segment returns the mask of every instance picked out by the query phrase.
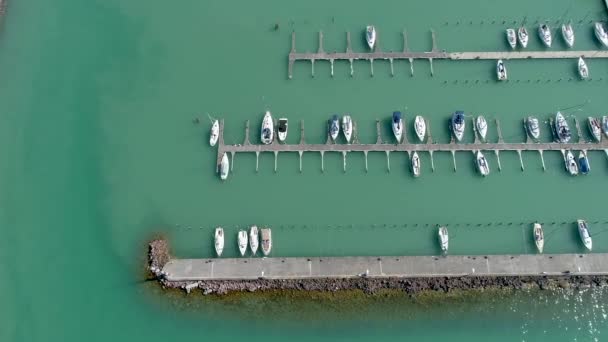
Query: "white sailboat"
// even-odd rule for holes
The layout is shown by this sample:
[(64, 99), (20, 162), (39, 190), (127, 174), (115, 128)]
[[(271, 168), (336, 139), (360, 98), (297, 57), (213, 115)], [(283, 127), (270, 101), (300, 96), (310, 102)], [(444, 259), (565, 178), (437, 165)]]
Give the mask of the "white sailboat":
[(464, 135), (466, 124), (463, 111), (457, 111), (453, 113), (451, 121), (451, 128), (455, 138), (457, 142), (461, 141)]
[(564, 24), (561, 26), (562, 36), (565, 42), (569, 48), (572, 48), (574, 44), (575, 38), (574, 32), (571, 24), (569, 22), (568, 24)]
[(438, 234), (440, 246), (442, 251), (447, 254), (448, 249), (449, 237), (447, 227), (443, 226), (440, 226), (438, 230)]
[(403, 138), (403, 121), (401, 112), (397, 111), (394, 111), (392, 117), (392, 129), (397, 143), (401, 143)]
[(529, 134), (534, 140), (538, 140), (540, 136), (540, 129), (539, 122), (538, 118), (537, 118), (533, 116), (529, 116), (526, 120), (526, 128)]
[(353, 129), (352, 120), (350, 116), (346, 115), (342, 117), (342, 130), (346, 139), (347, 143), (350, 143), (352, 138)]
[(286, 140), (288, 132), (288, 119), (286, 118), (280, 118), (278, 121), (277, 129), (277, 133), (278, 141), (282, 143)]
[(558, 111), (556, 114), (555, 123), (555, 132), (557, 135), (559, 142), (564, 143), (570, 142), (569, 141), (571, 137), (571, 134), (569, 126), (565, 118), (562, 113)]
[(533, 235), (536, 247), (537, 247), (538, 252), (542, 254), (543, 253), (544, 243), (544, 235), (542, 227), (540, 223), (534, 223), (533, 230)]
[(486, 141), (487, 129), (487, 122), (484, 116), (483, 115), (479, 115), (476, 119), (475, 123), (477, 131), (482, 141)]
[(254, 256), (257, 252), (259, 244), (259, 233), (258, 228), (255, 224), (250, 227), (249, 238), (249, 243), (252, 254)]
[(578, 164), (574, 156), (571, 151), (567, 151), (565, 157), (565, 166), (570, 175), (574, 176), (578, 175), (579, 170), (578, 169)]
[(215, 237), (214, 241), (215, 249), (217, 256), (220, 257), (223, 251), (224, 247), (224, 233), (223, 228), (219, 227), (218, 226), (215, 230)]
[(508, 76), (506, 67), (502, 59), (499, 59), (497, 62), (496, 73), (497, 71), (497, 79), (500, 81), (507, 80)]
[(605, 136), (608, 137), (608, 116), (603, 116), (602, 119), (602, 129)]
[(415, 150), (414, 152), (411, 159), (411, 166), (414, 177), (418, 177), (421, 173), (421, 165), (419, 156), (417, 152)]
[(211, 147), (215, 146), (218, 140), (219, 136), (219, 124), (218, 120), (214, 120), (211, 129), (210, 134), (210, 138), (209, 142)]
[(586, 63), (581, 56), (580, 58), (579, 56), (578, 65), (578, 72), (581, 79), (587, 79), (589, 76), (589, 71), (588, 67)]
[(508, 43), (512, 49), (515, 49), (517, 42), (517, 36), (515, 30), (511, 28), (507, 28), (509, 29), (506, 29), (506, 35)]
[(578, 218), (577, 223), (580, 238), (586, 248), (590, 251), (592, 250), (592, 240), (588, 226), (585, 220), (579, 219)]
[(229, 160), (226, 152), (222, 156), (222, 157), (219, 169), (220, 176), (221, 180), (226, 180), (228, 176), (230, 167), (229, 166)]
[(272, 242), (271, 229), (269, 228), (262, 228), (261, 231), (261, 246), (264, 256), (266, 256), (270, 254), (272, 247)]
[(262, 122), (261, 133), (261, 142), (264, 144), (271, 144), (274, 138), (274, 123), (270, 111), (266, 111)]
[(335, 141), (338, 137), (340, 130), (340, 128), (339, 119), (337, 115), (333, 115), (329, 123), (329, 125), (328, 129), (331, 140)]
[(548, 25), (546, 24), (540, 24), (538, 30), (540, 39), (546, 47), (551, 47), (552, 43), (552, 38), (551, 31)]
[(490, 168), (486, 158), (485, 157), (481, 152), (482, 151), (477, 151), (476, 156), (476, 164), (481, 175), (485, 177), (485, 176), (489, 175), (490, 171)]
[(601, 124), (599, 119), (594, 117), (588, 117), (588, 125), (589, 131), (596, 142), (601, 142), (602, 132)]
[(370, 25), (366, 27), (366, 29), (365, 36), (367, 44), (370, 50), (374, 50), (376, 41), (376, 30), (374, 26)]
[(521, 26), (518, 30), (518, 35), (519, 43), (521, 44), (522, 48), (526, 48), (528, 44), (529, 38), (528, 32), (526, 28), (523, 26)]
[(605, 24), (602, 22), (596, 22), (594, 25), (594, 32), (596, 37), (604, 47), (608, 47), (608, 31)]
[(418, 115), (415, 118), (414, 126), (416, 134), (420, 142), (423, 142), (425, 138), (426, 134), (426, 123), (423, 117)]
[(248, 238), (247, 231), (241, 229), (238, 233), (238, 246), (241, 256), (244, 256), (248, 246)]

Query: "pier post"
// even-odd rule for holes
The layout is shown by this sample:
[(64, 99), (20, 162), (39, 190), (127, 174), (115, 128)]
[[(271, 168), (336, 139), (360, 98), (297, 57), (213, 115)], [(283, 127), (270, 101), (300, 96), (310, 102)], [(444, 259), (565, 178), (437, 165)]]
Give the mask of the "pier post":
[(235, 153), (234, 152), (230, 152), (231, 158), (230, 167), (230, 171), (233, 172), (234, 162), (234, 157)]
[(502, 136), (502, 132), (500, 126), (500, 124), (498, 119), (495, 119), (495, 121), (497, 129), (498, 139), (498, 143), (503, 143), (504, 141)]
[(276, 174), (277, 170), (277, 165), (278, 155), (278, 151), (274, 151), (274, 171)]
[(451, 151), (453, 162), (453, 169), (455, 173), (457, 169), (456, 165), (455, 152), (456, 151), (452, 150)]
[(432, 28), (431, 30), (432, 46), (432, 52), (437, 52), (438, 50), (436, 36), (435, 32)]
[(431, 76), (434, 76), (433, 63), (433, 58), (429, 58), (430, 68), (430, 72)]
[(472, 125), (474, 133), (474, 143), (477, 144), (478, 144), (480, 140), (479, 139), (479, 133), (476, 126), (475, 117), (471, 117)]
[(390, 151), (384, 151), (386, 152), (387, 162), (387, 171), (390, 172)]
[[(346, 47), (346, 54), (351, 54), (353, 53), (352, 49), (350, 33), (348, 30), (346, 33), (346, 38), (347, 42)], [(352, 78), (354, 73), (353, 62), (353, 58), (349, 58), (350, 68), (350, 75)]]
[(334, 77), (334, 59), (330, 59), (330, 67), (331, 77)]
[(407, 119), (404, 117), (402, 117), (403, 124), (402, 135), (402, 141), (397, 143), (400, 144), (409, 144), (408, 134), (407, 133), (408, 129), (406, 129), (407, 125)]
[[(296, 52), (296, 35), (295, 31), (292, 31), (291, 48), (290, 55), (297, 53)], [(292, 79), (293, 69), (294, 60), (290, 57), (289, 56), (288, 73), (288, 78), (291, 79)]]
[(403, 53), (405, 53), (409, 52), (408, 40), (407, 35), (407, 31), (404, 29), (402, 33), (403, 39)]
[(431, 165), (432, 172), (434, 172), (435, 171), (434, 164), (433, 151), (429, 151), (430, 155)]
[(319, 41), (318, 52), (319, 54), (323, 54), (324, 53), (323, 42), (323, 32), (321, 31), (319, 31), (318, 38), (319, 36)]
[(522, 156), (521, 150), (517, 150), (517, 154), (518, 152), (521, 168), (521, 170), (524, 171), (524, 166)]
[(343, 161), (343, 172), (346, 173), (346, 151), (342, 151)]
[(409, 59), (410, 67), (410, 74), (412, 78), (414, 75), (413, 59), (414, 58), (409, 58), (408, 61)]
[(374, 59), (372, 58), (370, 58), (370, 63), (371, 75), (373, 78), (374, 74), (374, 70), (373, 65)]
[(250, 124), (249, 120), (246, 120), (245, 127), (245, 132), (244, 145), (248, 145), (252, 144), (250, 142), (249, 134), (250, 128)]
[(315, 63), (315, 59), (313, 59), (315, 58), (311, 59), (311, 74), (314, 79), (315, 76), (315, 67), (314, 69)]
[(258, 151), (256, 151), (256, 172), (260, 171), (259, 170), (259, 156), (260, 152)]
[(302, 173), (302, 159), (303, 151), (299, 150), (301, 151), (298, 151), (299, 157), (299, 172)]
[(301, 134), (300, 141), (300, 145), (304, 145), (305, 143), (305, 135), (304, 124), (304, 120), (301, 120), (300, 123), (300, 130)]
[(499, 172), (503, 170), (502, 169), (501, 165), (499, 152), (498, 150), (494, 150), (495, 154), (497, 158), (498, 168), (499, 168)]
[[(364, 150), (365, 166), (365, 170), (367, 174), (368, 171), (368, 151), (366, 150)], [(606, 153), (608, 157), (608, 150), (606, 150)]]
[(541, 158), (541, 160), (543, 171), (546, 171), (545, 163), (543, 155), (543, 150), (538, 150)]
[(322, 151), (320, 152), (321, 156), (321, 171), (324, 172), (324, 151)]
[(426, 123), (428, 135), (427, 144), (433, 144), (433, 141), (431, 129), (431, 125), (430, 120), (425, 120), (427, 121)]
[(394, 71), (393, 62), (393, 58), (389, 58), (391, 73), (391, 77), (394, 77)]
[(381, 131), (380, 120), (377, 119), (376, 121), (377, 135), (377, 139), (376, 144), (381, 144), (383, 143), (381, 135)]
[(588, 142), (584, 139), (581, 128), (578, 120), (575, 116), (574, 118), (575, 125), (577, 132), (578, 138), (577, 142)]

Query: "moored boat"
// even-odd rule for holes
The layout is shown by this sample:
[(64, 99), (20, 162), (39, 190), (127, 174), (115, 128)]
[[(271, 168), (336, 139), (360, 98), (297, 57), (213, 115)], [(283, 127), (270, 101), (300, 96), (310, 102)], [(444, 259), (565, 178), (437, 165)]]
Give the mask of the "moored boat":
[(329, 129), (328, 127), (330, 138), (334, 141), (336, 141), (340, 131), (340, 125), (338, 115), (333, 115), (330, 121), (329, 122)]
[(518, 30), (518, 36), (519, 42), (522, 47), (522, 48), (526, 48), (528, 44), (529, 38), (528, 32), (526, 28), (524, 26), (520, 26)]
[(497, 62), (496, 70), (497, 74), (497, 79), (500, 81), (507, 80), (508, 76), (506, 67), (502, 59), (499, 59)]
[(285, 142), (288, 132), (288, 119), (286, 118), (281, 118), (278, 120), (277, 129), (277, 133), (278, 141), (281, 142)]
[(588, 117), (588, 127), (589, 131), (596, 142), (600, 142), (601, 141), (602, 133), (602, 127), (601, 123), (599, 119), (594, 117)]
[(229, 170), (229, 160), (226, 152), (222, 155), (222, 158), (219, 167), (219, 171), (221, 180), (226, 180), (228, 176)]
[(271, 144), (274, 138), (274, 123), (270, 111), (266, 111), (262, 122), (261, 133), (261, 142), (264, 144)]
[(537, 118), (533, 116), (529, 116), (526, 120), (526, 128), (528, 133), (534, 140), (538, 140), (540, 136), (540, 129), (539, 122), (538, 118)]
[(423, 142), (425, 138), (426, 134), (426, 123), (423, 117), (418, 115), (415, 118), (414, 124), (415, 132), (420, 142)]
[(459, 110), (453, 113), (451, 121), (451, 128), (454, 135), (457, 141), (461, 141), (464, 135), (464, 131), (466, 126), (464, 115), (464, 112)]
[(568, 150), (566, 153), (565, 158), (565, 165), (566, 169), (569, 173), (569, 174), (573, 176), (578, 175), (579, 170), (578, 169), (578, 164), (572, 152)]
[(375, 48), (376, 38), (376, 30), (374, 26), (370, 25), (366, 27), (366, 29), (365, 36), (367, 44), (370, 50), (372, 50)]
[(448, 249), (449, 237), (447, 227), (443, 226), (440, 226), (438, 230), (438, 236), (441, 249), (444, 253), (447, 253)]
[(271, 251), (272, 247), (272, 242), (271, 229), (269, 228), (262, 228), (261, 231), (261, 248), (264, 255), (265, 256), (269, 255)]
[(589, 228), (586, 221), (578, 218), (577, 223), (580, 238), (586, 248), (590, 251), (592, 250), (592, 237), (591, 239)]
[(564, 40), (568, 47), (573, 47), (575, 39), (575, 37), (574, 32), (572, 26), (569, 22), (568, 24), (563, 24), (561, 27), (562, 36)]
[(219, 124), (218, 120), (214, 120), (211, 128), (210, 135), (210, 141), (209, 139), (210, 146), (215, 146), (218, 140), (219, 136)]
[(417, 152), (415, 151), (412, 156), (411, 161), (411, 165), (412, 171), (415, 177), (418, 177), (421, 173), (421, 165), (419, 156)]
[(538, 30), (540, 39), (546, 47), (551, 47), (552, 43), (552, 38), (551, 31), (548, 25), (543, 23), (544, 24), (539, 25), (539, 29)]
[(479, 115), (476, 119), (475, 121), (476, 129), (482, 141), (486, 141), (487, 129), (487, 122), (484, 116), (483, 115)]
[(481, 152), (482, 151), (477, 151), (476, 156), (476, 164), (481, 175), (485, 177), (486, 176), (490, 173), (490, 170), (489, 165), (486, 158), (485, 157)]
[(218, 226), (215, 230), (214, 243), (216, 253), (218, 257), (222, 254), (224, 246), (224, 233), (223, 228), (219, 227)]
[(602, 22), (596, 22), (594, 25), (594, 30), (596, 38), (597, 38), (604, 47), (608, 47), (608, 31), (605, 24)]
[(511, 48), (514, 49), (515, 49), (517, 42), (517, 38), (515, 30), (511, 28), (507, 28), (509, 29), (506, 29), (506, 33), (507, 41)]
[(559, 110), (556, 114), (555, 123), (555, 132), (557, 136), (559, 142), (564, 143), (566, 143), (570, 140), (571, 134), (569, 126), (565, 118)]
[(248, 238), (247, 231), (241, 229), (238, 233), (238, 246), (241, 256), (244, 256), (247, 249), (248, 243)]
[(353, 130), (352, 120), (350, 116), (346, 115), (342, 117), (342, 130), (346, 139), (347, 143), (350, 143), (351, 141)]
[(581, 79), (587, 79), (589, 76), (589, 71), (588, 67), (586, 63), (582, 57), (579, 57), (578, 64), (578, 72)]
[(603, 116), (602, 119), (602, 128), (604, 135), (606, 135), (608, 138), (608, 116)]
[(394, 111), (392, 117), (392, 129), (397, 143), (401, 143), (403, 138), (403, 124), (402, 113), (398, 111)]
[(581, 151), (580, 150), (578, 159), (579, 163), (579, 167), (581, 174), (588, 174), (590, 170), (590, 164), (587, 155), (585, 151)]
[(249, 243), (252, 254), (254, 256), (257, 252), (259, 244), (259, 233), (258, 228), (255, 224), (250, 227), (249, 236)]
[(542, 227), (543, 226), (539, 223), (534, 223), (533, 228), (533, 235), (535, 244), (539, 253), (543, 254), (544, 244), (544, 235)]

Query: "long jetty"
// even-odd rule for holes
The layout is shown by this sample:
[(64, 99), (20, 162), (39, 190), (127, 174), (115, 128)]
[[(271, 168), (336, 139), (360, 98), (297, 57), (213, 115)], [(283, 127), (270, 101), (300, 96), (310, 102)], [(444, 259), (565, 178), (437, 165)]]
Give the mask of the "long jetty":
[(296, 33), (292, 31), (291, 48), (289, 55), (288, 72), (289, 79), (293, 79), (293, 66), (296, 61), (307, 61), (311, 62), (313, 76), (315, 75), (314, 66), (316, 61), (330, 61), (331, 75), (334, 76), (334, 62), (342, 60), (350, 61), (350, 76), (354, 74), (353, 61), (358, 60), (366, 60), (370, 61), (371, 74), (374, 74), (373, 64), (374, 60), (388, 60), (390, 64), (391, 75), (394, 75), (393, 61), (398, 60), (407, 60), (410, 64), (410, 75), (414, 74), (413, 62), (417, 59), (429, 61), (431, 75), (434, 75), (433, 60), (496, 60), (501, 59), (505, 60), (518, 59), (576, 59), (580, 57), (587, 58), (608, 58), (608, 50), (564, 51), (506, 51), (484, 52), (447, 52), (438, 48), (435, 32), (431, 29), (432, 48), (429, 52), (418, 52), (410, 51), (408, 44), (407, 31), (402, 31), (403, 43), (403, 50), (399, 52), (383, 52), (380, 48), (378, 38), (373, 52), (356, 52), (352, 50), (350, 31), (346, 33), (346, 52), (326, 52), (324, 48), (322, 31), (318, 32), (319, 40), (317, 52), (296, 52)]

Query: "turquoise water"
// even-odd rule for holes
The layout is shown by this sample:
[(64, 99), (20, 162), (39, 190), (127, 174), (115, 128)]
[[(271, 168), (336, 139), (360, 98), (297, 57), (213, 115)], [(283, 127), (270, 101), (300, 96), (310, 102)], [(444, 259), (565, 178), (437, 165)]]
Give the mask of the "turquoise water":
[[(438, 339), (450, 336), (457, 340), (504, 339), (600, 340), (605, 328), (605, 291), (470, 295), (448, 300), (420, 300), (401, 297), (296, 296), (283, 294), (213, 299), (162, 292), (152, 283), (142, 280), (147, 240), (158, 233), (168, 236), (176, 256), (203, 257), (212, 255), (212, 228), (223, 225), (228, 235), (226, 256), (236, 256), (236, 230), (252, 223), (272, 226), (275, 256), (334, 255), (408, 255), (437, 253), (434, 228), (441, 223), (450, 225), (452, 254), (532, 253), (529, 223), (538, 220), (546, 223), (546, 253), (582, 252), (573, 223), (579, 216), (590, 221), (596, 252), (607, 252), (608, 239), (602, 195), (608, 167), (604, 154), (591, 152), (592, 173), (585, 177), (567, 177), (559, 153), (545, 153), (546, 172), (535, 153), (524, 153), (525, 171), (521, 171), (517, 154), (501, 153), (502, 172), (498, 172), (494, 155), (488, 155), (493, 173), (484, 180), (476, 174), (469, 153), (457, 153), (457, 171), (453, 172), (450, 154), (435, 154), (435, 172), (431, 172), (428, 155), (422, 154), (423, 174), (418, 180), (410, 176), (406, 154), (391, 154), (391, 170), (388, 174), (384, 154), (369, 154), (369, 172), (365, 172), (363, 155), (349, 154), (346, 173), (342, 169), (342, 155), (326, 154), (323, 174), (318, 154), (305, 154), (300, 174), (297, 154), (280, 154), (275, 174), (273, 154), (263, 154), (255, 173), (255, 155), (237, 155), (230, 179), (222, 184), (215, 173), (215, 150), (208, 147), (208, 114), (226, 120), (226, 143), (241, 143), (246, 119), (256, 128), (266, 108), (294, 123), (305, 119), (308, 142), (323, 142), (325, 121), (333, 112), (349, 112), (358, 123), (361, 141), (375, 141), (375, 119), (387, 119), (393, 110), (402, 109), (409, 118), (418, 113), (430, 119), (435, 140), (448, 141), (448, 132), (440, 128), (455, 108), (500, 119), (506, 141), (522, 141), (521, 119), (531, 113), (546, 119), (559, 108), (581, 120), (588, 115), (604, 115), (607, 66), (603, 60), (588, 60), (592, 80), (577, 82), (573, 61), (508, 61), (511, 83), (497, 84), (494, 80), (494, 62), (434, 62), (435, 76), (431, 77), (425, 62), (415, 62), (415, 76), (410, 77), (408, 63), (396, 63), (393, 78), (387, 63), (377, 62), (371, 78), (367, 62), (357, 62), (351, 79), (348, 63), (338, 63), (331, 79), (328, 64), (318, 63), (312, 79), (308, 63), (296, 63), (292, 80), (286, 79), (291, 30), (298, 32), (298, 51), (316, 50), (316, 31), (324, 30), (326, 50), (345, 48), (344, 31), (359, 32), (368, 22), (377, 25), (384, 49), (401, 49), (400, 30), (407, 27), (411, 50), (430, 50), (429, 28), (436, 30), (440, 48), (451, 51), (507, 49), (503, 34), (508, 22), (546, 18), (555, 22), (566, 14), (576, 22), (577, 49), (597, 49), (588, 21), (606, 17), (602, 1), (510, 2), (501, 16), (493, 15), (498, 4), (469, 0), (453, 3), (425, 2), (357, 4), (347, 1), (294, 3), (267, 1), (248, 4), (229, 2), (91, 1), (9, 2), (0, 35), (0, 166), (0, 261), (1, 341), (214, 339), (387, 340), (402, 337)], [(363, 41), (353, 40), (355, 49), (363, 49)], [(541, 48), (532, 38), (529, 49)], [(290, 142), (300, 138), (291, 131)]]

